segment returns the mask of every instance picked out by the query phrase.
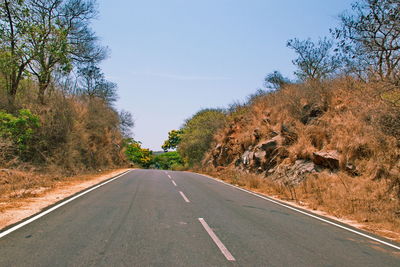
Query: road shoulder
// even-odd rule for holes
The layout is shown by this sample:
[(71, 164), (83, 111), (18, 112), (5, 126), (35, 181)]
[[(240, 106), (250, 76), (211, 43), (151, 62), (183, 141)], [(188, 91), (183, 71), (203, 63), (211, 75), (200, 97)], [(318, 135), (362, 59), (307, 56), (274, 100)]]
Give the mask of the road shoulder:
[(130, 169), (125, 168), (126, 169), (120, 169), (109, 171), (94, 175), (83, 175), (74, 177), (73, 181), (63, 181), (58, 183), (56, 187), (48, 189), (34, 197), (19, 199), (10, 199), (6, 208), (0, 212), (0, 230), (25, 219), (62, 200), (71, 196), (79, 192), (96, 185), (104, 181), (120, 174)]
[(305, 203), (286, 200), (281, 198), (277, 195), (270, 195), (255, 189), (244, 186), (241, 186), (237, 184), (232, 184), (217, 176), (212, 176), (206, 173), (198, 173), (190, 171), (186, 171), (189, 173), (192, 173), (204, 176), (211, 179), (215, 180), (236, 188), (246, 190), (258, 195), (263, 196), (281, 203), (307, 212), (314, 215), (327, 218), (327, 219), (339, 222), (344, 225), (348, 225), (356, 229), (362, 230), (398, 243), (400, 240), (400, 233), (394, 232), (386, 229), (382, 229), (374, 224), (360, 222), (346, 218), (340, 218), (321, 210), (317, 210), (310, 207)]

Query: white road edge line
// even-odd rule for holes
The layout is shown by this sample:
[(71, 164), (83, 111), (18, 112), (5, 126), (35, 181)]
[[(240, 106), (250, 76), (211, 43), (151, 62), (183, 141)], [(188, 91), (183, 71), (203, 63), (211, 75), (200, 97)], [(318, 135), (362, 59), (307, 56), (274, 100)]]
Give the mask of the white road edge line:
[(185, 200), (185, 202), (189, 203), (190, 202), (188, 198), (186, 197), (182, 191), (179, 191), (179, 192), (184, 200)]
[(235, 259), (229, 251), (221, 241), (216, 235), (212, 229), (209, 226), (206, 221), (202, 218), (197, 218), (210, 236), (214, 242), (218, 247), (222, 253), (226, 258), (229, 261), (235, 261)]
[(178, 186), (177, 185), (174, 180), (171, 180), (174, 186)]
[(23, 222), (12, 227), (7, 230), (0, 233), (0, 238), (1, 238), (22, 227), (40, 218), (57, 209), (74, 200), (98, 188), (113, 181), (118, 178), (132, 171), (133, 170), (129, 170), (127, 171), (122, 173), (106, 181), (87, 190), (75, 196), (70, 198), (65, 201), (58, 204), (49, 209), (46, 210)]
[(167, 176), (171, 179), (173, 178), (169, 175)]
[(246, 192), (255, 196), (271, 202), (289, 209), (310, 217), (337, 227), (372, 240), (388, 246), (394, 248), (400, 251), (400, 247), (379, 239), (369, 235), (363, 233), (352, 229), (347, 227), (333, 222), (322, 218), (307, 212), (301, 210), (291, 206), (287, 205), (284, 204), (264, 196), (258, 194), (248, 190), (230, 184), (215, 178), (208, 177), (204, 175), (198, 174), (200, 176), (210, 179), (214, 181), (219, 182), (237, 189)]

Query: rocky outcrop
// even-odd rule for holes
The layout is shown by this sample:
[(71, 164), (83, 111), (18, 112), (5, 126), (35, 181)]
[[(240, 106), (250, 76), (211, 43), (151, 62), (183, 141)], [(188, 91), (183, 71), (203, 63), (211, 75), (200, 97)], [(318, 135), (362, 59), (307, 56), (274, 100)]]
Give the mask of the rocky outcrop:
[(334, 150), (329, 150), (331, 151), (322, 151), (314, 152), (313, 155), (313, 162), (318, 165), (328, 168), (332, 170), (336, 170), (339, 169), (339, 155), (338, 151)]
[(304, 106), (303, 107), (303, 111), (302, 109), (303, 115), (300, 120), (303, 124), (308, 124), (312, 122), (314, 120), (322, 115), (326, 110), (327, 109), (320, 105), (312, 105), (308, 104)]
[(310, 174), (319, 172), (322, 169), (311, 161), (305, 160), (296, 160), (293, 165), (287, 165), (279, 166), (269, 171), (270, 177), (273, 180), (283, 183), (287, 185), (295, 185), (300, 183)]
[(282, 124), (281, 127), (281, 131), (280, 135), (282, 136), (283, 140), (283, 145), (284, 145), (288, 146), (293, 144), (297, 141), (298, 137), (298, 136), (288, 125)]
[[(289, 147), (298, 141), (298, 136), (293, 129), (293, 125), (282, 124), (279, 131), (270, 130), (263, 132), (259, 128), (253, 129), (251, 137), (251, 142), (243, 142), (239, 144), (234, 137), (237, 130), (235, 127), (230, 127), (226, 137), (221, 144), (218, 144), (213, 150), (211, 154), (214, 167), (223, 166), (229, 166), (246, 171), (256, 173), (263, 174), (274, 180), (282, 181), (286, 184), (297, 184), (301, 182), (310, 174), (316, 173), (324, 169), (335, 171), (339, 169), (339, 152), (335, 150), (322, 150), (313, 153), (312, 159), (298, 159), (293, 163), (284, 160), (289, 157)], [(357, 175), (357, 171), (354, 165), (348, 164), (346, 171), (352, 175)]]

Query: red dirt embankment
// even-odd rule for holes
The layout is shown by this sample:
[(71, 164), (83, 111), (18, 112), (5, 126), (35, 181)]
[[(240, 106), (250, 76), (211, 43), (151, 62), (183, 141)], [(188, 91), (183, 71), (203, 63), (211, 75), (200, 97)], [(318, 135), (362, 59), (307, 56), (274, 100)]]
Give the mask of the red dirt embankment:
[[(60, 179), (61, 178), (53, 179), (45, 175), (37, 175), (18, 171), (6, 170), (1, 170), (0, 175), (0, 184), (3, 188), (0, 192), (0, 229), (15, 223), (39, 212), (48, 206), (110, 178), (126, 171), (130, 169), (116, 169), (94, 174), (81, 175)], [(9, 186), (12, 179), (15, 182)]]

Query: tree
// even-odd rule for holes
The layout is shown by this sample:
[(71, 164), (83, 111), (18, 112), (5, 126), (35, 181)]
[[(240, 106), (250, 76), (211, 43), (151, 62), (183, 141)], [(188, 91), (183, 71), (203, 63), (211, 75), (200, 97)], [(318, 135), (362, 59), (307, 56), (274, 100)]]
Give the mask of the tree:
[(80, 90), (83, 95), (87, 95), (90, 98), (97, 97), (104, 100), (109, 104), (117, 100), (117, 92), (116, 94), (117, 85), (116, 84), (105, 79), (105, 77), (100, 68), (93, 64), (88, 65), (83, 67), (78, 70), (79, 78)]
[(166, 152), (170, 149), (176, 149), (178, 146), (181, 140), (181, 136), (183, 133), (183, 131), (181, 130), (171, 130), (168, 134), (168, 138), (164, 143), (162, 146), (162, 149)]
[(72, 63), (91, 62), (97, 62), (105, 57), (105, 50), (96, 45), (96, 36), (89, 30), (88, 25), (97, 13), (94, 1), (82, 0), (29, 0), (27, 3), (31, 13), (29, 19), (33, 29), (30, 32), (29, 44), (35, 52), (35, 56), (29, 64), (31, 72), (37, 78), (39, 90), (38, 93), (38, 99), (40, 103), (44, 104), (44, 94), (50, 83), (52, 78), (52, 73), (57, 70), (67, 74), (72, 68)]
[(34, 55), (34, 52), (31, 46), (27, 45), (29, 37), (29, 31), (32, 29), (28, 19), (30, 12), (26, 5), (24, 0), (16, 0), (12, 1), (8, 0), (4, 0), (0, 2), (0, 70), (6, 81), (8, 101), (12, 108), (14, 105), (15, 99), (20, 82), (23, 79), (27, 66), (31, 61)]
[(155, 155), (152, 161), (152, 163), (156, 168), (161, 169), (173, 169), (179, 167), (183, 167), (184, 163), (183, 160), (178, 152), (174, 151), (170, 151), (170, 152), (163, 153), (161, 154)]
[(341, 23), (340, 27), (330, 31), (339, 41), (339, 47), (343, 54), (347, 64), (348, 70), (357, 74), (360, 78), (374, 80), (387, 81), (400, 86), (400, 0), (362, 0), (352, 5), (352, 12), (346, 12), (340, 16)]
[(305, 40), (299, 40), (296, 38), (294, 39), (290, 39), (287, 43), (287, 47), (292, 48), (296, 53), (298, 57), (291, 62), (299, 69), (294, 73), (300, 80), (304, 81), (311, 80), (316, 81), (327, 78), (336, 72), (340, 66), (341, 62), (338, 56), (331, 54), (333, 45), (333, 42), (327, 39), (328, 38), (320, 39), (316, 44), (309, 39)]
[(125, 154), (130, 161), (141, 166), (145, 168), (148, 168), (151, 163), (152, 157), (152, 153), (149, 149), (145, 149), (141, 147), (141, 143), (137, 141), (131, 140), (130, 141), (126, 146)]
[(134, 125), (134, 121), (130, 112), (123, 110), (119, 112), (120, 128), (122, 134), (125, 138), (129, 138), (132, 134), (131, 130)]
[(66, 73), (71, 70), (73, 64), (77, 65), (90, 62), (95, 64), (106, 57), (106, 49), (97, 44), (97, 37), (89, 27), (89, 23), (97, 15), (95, 0), (1, 0), (0, 5), (0, 69), (6, 80), (9, 103), (13, 106), (20, 82), (28, 71), (37, 78), (38, 86), (38, 98), (40, 102), (44, 103), (44, 94), (52, 79), (52, 75), (55, 70)]
[(183, 131), (179, 145), (177, 150), (182, 156), (185, 162), (187, 162), (192, 166), (196, 164), (200, 164), (206, 151), (210, 148), (215, 133), (219, 129), (225, 124), (226, 120), (226, 115), (222, 110), (218, 109), (205, 109), (198, 112), (185, 122), (185, 123), (181, 130)]
[(275, 70), (271, 73), (267, 74), (267, 75), (264, 80), (264, 86), (269, 89), (276, 90), (281, 88), (285, 85), (291, 83), (289, 79), (283, 76), (280, 72)]

